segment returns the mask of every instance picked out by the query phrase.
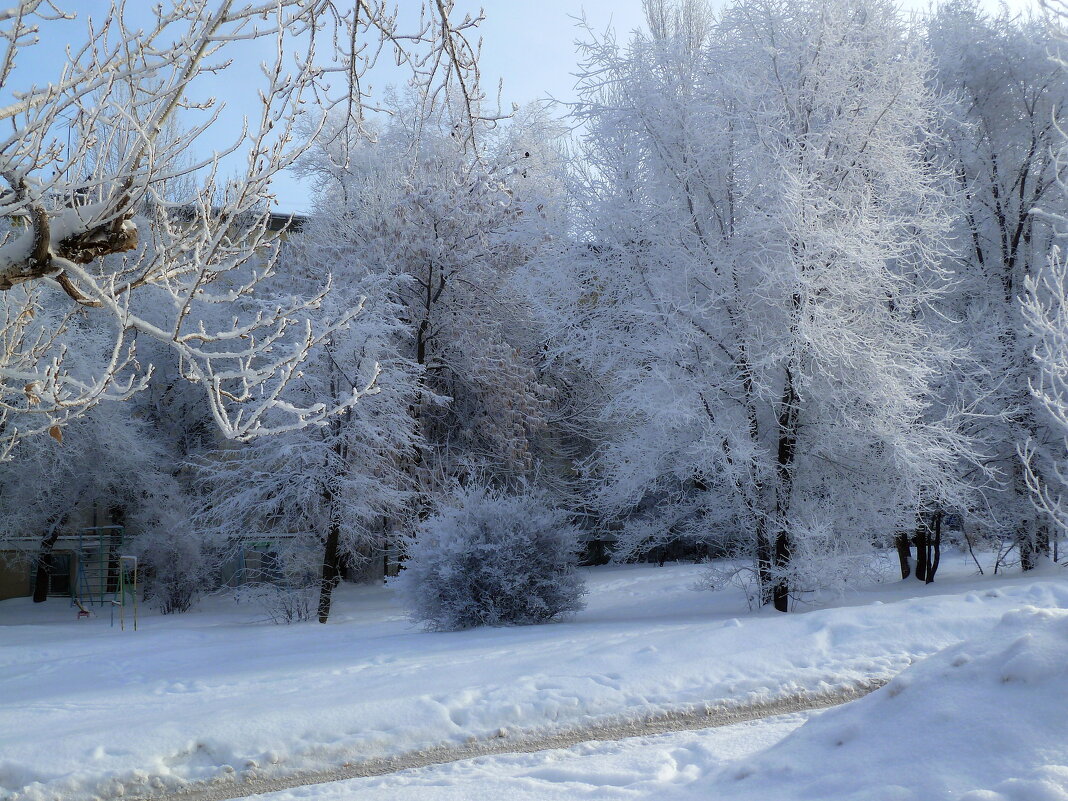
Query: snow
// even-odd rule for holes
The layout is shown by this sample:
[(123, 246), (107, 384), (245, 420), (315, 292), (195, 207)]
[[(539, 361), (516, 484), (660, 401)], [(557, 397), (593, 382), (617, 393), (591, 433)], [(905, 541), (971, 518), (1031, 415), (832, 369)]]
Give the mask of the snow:
[[(688, 565), (613, 567), (589, 570), (589, 607), (569, 621), (539, 626), (428, 633), (410, 625), (391, 588), (342, 587), (331, 624), (249, 625), (262, 615), (219, 597), (192, 614), (165, 617), (143, 613), (139, 632), (109, 627), (106, 615), (80, 623), (61, 599), (35, 606), (24, 598), (0, 603), (0, 799), (78, 799), (229, 777), (252, 771), (261, 776), (315, 769), (496, 735), (543, 731), (725, 702), (738, 703), (851, 685), (872, 677), (891, 678), (919, 658), (974, 637), (1000, 636), (1004, 614), (1020, 607), (1068, 609), (1068, 586), (1060, 573), (1014, 578), (971, 577), (964, 559), (943, 561), (944, 580), (925, 586), (913, 580), (888, 583), (849, 597), (846, 604), (787, 615), (747, 612), (741, 591), (694, 592), (702, 568)], [(1052, 644), (1013, 663), (1012, 676), (1033, 677), (1045, 689), (1044, 669), (1057, 654)], [(794, 747), (762, 768), (769, 776), (809, 758)], [(980, 665), (985, 651), (974, 647), (967, 652)], [(699, 744), (707, 733), (679, 735)], [(1036, 632), (1034, 643), (1053, 641)]]
[(994, 630), (918, 662), (882, 689), (849, 704), (823, 712), (788, 715), (721, 728), (612, 742), (588, 742), (570, 749), (481, 758), (378, 777), (309, 787), (262, 796), (263, 801), (333, 801), (359, 795), (360, 801), (447, 801), (507, 797), (513, 801), (565, 799), (655, 801), (755, 800), (802, 801), (1061, 801), (1068, 799), (1068, 659), (1068, 611), (1028, 608), (1006, 613)]
[[(363, 801), (468, 801), (507, 798), (511, 801), (608, 801), (612, 799), (658, 799), (685, 795), (688, 789), (698, 790), (709, 774), (782, 739), (808, 718), (811, 713), (788, 715), (716, 729), (605, 742), (589, 742), (570, 748), (526, 754), (486, 757), (383, 776), (307, 787), (262, 796), (256, 801), (342, 801), (356, 797)], [(701, 801), (715, 796), (699, 796)]]
[(767, 751), (734, 767), (715, 786), (714, 798), (842, 799), (869, 799), (874, 786), (886, 801), (932, 801), (958, 798), (962, 801), (1050, 801), (1068, 797), (1068, 612), (1030, 607), (1005, 614), (995, 629), (923, 660), (874, 694), (822, 714)]

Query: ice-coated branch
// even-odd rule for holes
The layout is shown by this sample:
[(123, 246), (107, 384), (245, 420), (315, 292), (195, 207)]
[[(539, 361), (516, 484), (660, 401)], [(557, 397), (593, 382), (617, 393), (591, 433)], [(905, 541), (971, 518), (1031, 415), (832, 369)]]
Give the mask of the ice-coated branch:
[[(9, 458), (19, 439), (52, 431), (102, 400), (122, 400), (145, 386), (152, 369), (136, 360), (136, 339), (148, 337), (163, 343), (178, 355), (184, 377), (206, 389), (213, 418), (226, 438), (243, 439), (322, 423), (374, 390), (373, 381), (341, 402), (294, 404), (282, 390), (297, 377), (311, 352), (350, 323), (361, 307), (322, 312), (331, 282), (327, 269), (316, 277), (321, 288), (303, 297), (283, 298), (276, 268), (281, 240), (271, 225), (272, 179), (301, 156), (321, 130), (299, 123), (313, 103), (327, 110), (348, 103), (348, 128), (360, 135), (359, 111), (367, 99), (360, 80), (384, 49), (409, 66), (428, 97), (449, 97), (437, 89), (458, 83), (467, 114), (479, 97), (475, 50), (464, 38), (479, 20), (450, 21), (451, 3), (427, 5), (421, 27), (403, 35), (383, 1), (361, 0), (352, 6), (330, 0), (171, 0), (155, 7), (146, 24), (134, 26), (124, 0), (112, 0), (106, 12), (84, 19), (46, 0), (25, 0), (0, 11), (0, 84), (13, 100), (0, 110), (0, 174), (5, 184), (0, 197), (0, 370), (0, 459)], [(221, 101), (195, 98), (204, 83), (226, 74), (238, 56), (235, 44), (252, 40), (268, 54), (254, 91), (260, 107), (239, 130), (220, 130)], [(57, 31), (70, 34), (54, 76), (21, 75), (18, 56)], [(244, 166), (235, 178), (220, 179), (220, 159), (243, 156)]]

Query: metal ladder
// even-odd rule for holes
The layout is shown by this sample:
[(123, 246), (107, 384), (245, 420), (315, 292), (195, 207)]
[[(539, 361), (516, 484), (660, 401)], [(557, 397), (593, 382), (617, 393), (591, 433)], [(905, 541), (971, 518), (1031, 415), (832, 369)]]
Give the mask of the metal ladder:
[(119, 525), (84, 528), (80, 531), (77, 553), (77, 576), (72, 593), (72, 605), (104, 605), (111, 602), (115, 594), (123, 587), (120, 549), (124, 538), (124, 527)]

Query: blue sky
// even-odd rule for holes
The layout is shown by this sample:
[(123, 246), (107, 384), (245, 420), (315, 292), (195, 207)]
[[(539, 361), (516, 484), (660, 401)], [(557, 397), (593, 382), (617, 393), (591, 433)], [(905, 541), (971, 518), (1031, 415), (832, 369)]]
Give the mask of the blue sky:
[[(495, 101), (499, 82), (503, 82), (500, 105), (507, 111), (513, 102), (521, 105), (537, 99), (550, 97), (566, 102), (575, 98), (573, 73), (577, 67), (576, 40), (584, 36), (577, 19), (584, 14), (592, 29), (599, 32), (610, 26), (622, 34), (642, 26), (644, 18), (641, 0), (457, 0), (454, 17), (460, 19), (467, 13), (476, 15), (481, 7), (485, 12), (485, 20), (480, 27), (482, 40), (481, 74), (483, 86), (491, 101)], [(306, 210), (308, 198), (295, 179), (284, 177), (277, 186), (280, 207), (296, 211)], [(403, 71), (382, 70), (373, 82), (377, 88), (391, 81), (398, 82), (406, 80)], [(418, 6), (418, 0), (399, 0), (401, 8)]]
[(482, 69), (485, 85), (492, 86), (503, 76), (505, 102), (524, 102), (549, 95), (565, 100), (573, 99), (574, 72), (576, 61), (575, 41), (584, 35), (573, 18), (585, 14), (590, 26), (598, 33), (611, 25), (621, 34), (642, 26), (644, 20), (640, 0), (536, 0), (530, 3), (519, 0), (490, 0), (483, 4), (487, 17), (483, 25), (483, 54)]
[[(504, 77), (504, 105), (512, 101), (521, 103), (548, 95), (564, 100), (573, 99), (573, 72), (576, 64), (575, 40), (583, 35), (573, 18), (584, 14), (592, 28), (599, 32), (610, 26), (616, 29), (620, 39), (625, 39), (624, 33), (643, 26), (644, 20), (641, 0), (482, 0), (456, 0), (457, 16), (483, 8), (487, 18), (483, 25), (483, 50), (482, 71), (486, 87), (495, 86), (498, 78)], [(928, 7), (928, 0), (904, 0), (899, 4), (906, 10), (922, 10)], [(1006, 5), (1014, 11), (1038, 5), (1026, 0), (1013, 0)], [(983, 5), (993, 10), (999, 7), (997, 0), (984, 0)], [(412, 4), (417, 0), (401, 0), (401, 6)], [(712, 0), (713, 7), (722, 5), (721, 0)]]
[[(627, 38), (626, 34), (645, 25), (641, 0), (481, 0), (456, 0), (455, 18), (461, 18), (466, 13), (477, 14), (481, 7), (487, 16), (481, 27), (483, 43), (481, 65), (483, 86), (494, 99), (498, 82), (503, 80), (502, 107), (508, 109), (512, 102), (522, 104), (541, 98), (551, 97), (564, 102), (574, 99), (574, 76), (577, 60), (576, 41), (586, 35), (575, 18), (584, 16), (591, 29), (599, 33), (612, 26), (621, 41)], [(287, 210), (299, 211), (307, 209), (308, 197), (295, 180), (284, 178), (278, 185), (279, 204)], [(901, 4), (904, 9), (919, 11), (928, 7), (928, 0), (904, 0)], [(1029, 0), (1012, 0), (1006, 4), (1013, 11), (1034, 6)], [(398, 0), (401, 7), (418, 5), (418, 0)], [(984, 0), (983, 4), (994, 10), (1001, 5), (995, 0)], [(403, 75), (398, 74), (393, 80), (403, 80)], [(713, 0), (714, 7), (723, 3)]]
[[(612, 26), (623, 40), (628, 32), (643, 25), (642, 0), (482, 0), (457, 0), (455, 17), (485, 9), (486, 19), (481, 28), (483, 43), (481, 67), (484, 87), (495, 98), (498, 81), (503, 79), (502, 106), (507, 110), (512, 102), (521, 104), (540, 98), (552, 97), (565, 102), (574, 99), (574, 72), (577, 59), (575, 41), (584, 35), (575, 18), (584, 15), (593, 30), (600, 32)], [(239, 130), (242, 115), (255, 113), (255, 94), (247, 90), (250, 83), (255, 81), (256, 45), (243, 45), (238, 48), (239, 62), (221, 78), (201, 85), (200, 91), (219, 96), (228, 106), (215, 141), (220, 144), (224, 138), (222, 129)], [(42, 32), (43, 45), (32, 49), (18, 65), (11, 88), (24, 88), (27, 82), (45, 83), (56, 69), (55, 46), (84, 29), (84, 21), (47, 26)], [(281, 211), (307, 211), (310, 201), (307, 192), (293, 176), (282, 176), (275, 186)], [(109, 4), (103, 0), (73, 0), (59, 5), (75, 10), (82, 17), (104, 13)], [(405, 73), (388, 65), (370, 79), (376, 89), (405, 80)], [(149, 0), (134, 0), (127, 11), (132, 18), (148, 12)], [(398, 0), (402, 14), (418, 9), (419, 0)], [(928, 3), (911, 0), (901, 3), (905, 9), (924, 9)], [(1029, 6), (1029, 0), (1014, 0), (1007, 5), (1015, 11)], [(992, 10), (998, 4), (985, 0)]]

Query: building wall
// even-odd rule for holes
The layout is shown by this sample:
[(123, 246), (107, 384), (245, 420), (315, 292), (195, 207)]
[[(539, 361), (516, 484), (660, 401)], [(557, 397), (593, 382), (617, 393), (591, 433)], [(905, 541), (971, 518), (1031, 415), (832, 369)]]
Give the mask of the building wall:
[(11, 598), (29, 596), (31, 593), (30, 564), (25, 555), (18, 552), (5, 551), (0, 553), (0, 600), (5, 600)]
[[(31, 566), (40, 549), (42, 535), (34, 534), (10, 541), (5, 549), (0, 551), (0, 600), (16, 597), (31, 596), (33, 589)], [(94, 509), (92, 504), (86, 504), (72, 512), (53, 549), (54, 556), (69, 559), (69, 585), (71, 590), (77, 586), (77, 552), (81, 542), (79, 535), (85, 527), (96, 525), (108, 525), (112, 522), (107, 514)], [(84, 543), (87, 553), (96, 549), (91, 536)], [(53, 597), (66, 594), (66, 588), (52, 593)]]

